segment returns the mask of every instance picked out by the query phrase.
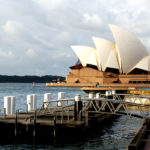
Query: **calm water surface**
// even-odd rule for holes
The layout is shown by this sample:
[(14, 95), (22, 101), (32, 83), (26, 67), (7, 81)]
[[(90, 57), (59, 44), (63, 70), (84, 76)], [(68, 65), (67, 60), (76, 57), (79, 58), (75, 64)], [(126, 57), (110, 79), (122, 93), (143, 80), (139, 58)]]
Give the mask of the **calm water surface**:
[[(129, 143), (132, 138), (142, 123), (141, 119), (126, 117), (128, 116), (123, 116), (106, 126), (101, 129), (96, 129), (96, 132), (83, 139), (80, 139), (71, 143), (66, 141), (64, 144), (54, 145), (41, 145), (23, 144), (17, 144), (19, 145), (11, 144), (0, 144), (0, 149), (5, 149), (24, 150), (24, 149), (28, 150), (32, 149), (36, 150), (40, 150), (44, 149), (46, 150), (50, 149), (63, 150), (112, 150), (120, 149), (118, 150), (124, 150)], [(52, 93), (52, 98), (55, 99), (57, 98), (57, 93), (60, 92), (65, 92), (66, 94), (66, 98), (72, 98), (77, 94), (81, 94), (79, 95), (85, 96), (86, 94), (78, 88), (56, 87), (46, 87), (45, 84), (36, 84), (33, 87), (31, 83), (0, 83), (0, 108), (2, 111), (3, 107), (3, 97), (6, 96), (16, 96), (16, 108), (20, 110), (21, 111), (25, 111), (26, 103), (26, 96), (29, 94), (37, 94), (37, 105), (39, 109), (41, 105), (42, 105), (44, 92), (45, 93)]]

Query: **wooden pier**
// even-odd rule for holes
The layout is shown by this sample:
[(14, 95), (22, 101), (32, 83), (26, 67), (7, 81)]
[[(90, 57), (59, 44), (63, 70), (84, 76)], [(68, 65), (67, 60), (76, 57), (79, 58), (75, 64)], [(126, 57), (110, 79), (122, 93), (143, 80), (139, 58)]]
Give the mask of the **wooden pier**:
[(96, 87), (96, 83), (65, 83), (61, 82), (63, 83), (46, 83), (46, 86), (49, 87)]
[(145, 119), (142, 125), (139, 129), (138, 131), (134, 137), (131, 141), (129, 145), (127, 146), (127, 150), (149, 150), (150, 148), (150, 119), (147, 119), (146, 121)]
[[(98, 87), (103, 88), (110, 88), (112, 89), (117, 88), (149, 88), (150, 86), (150, 84), (148, 83), (102, 83), (98, 85), (100, 86)], [(49, 87), (81, 87), (85, 88), (83, 87), (90, 88), (96, 88), (97, 86), (97, 84), (95, 83), (67, 83), (63, 82), (61, 83), (46, 83), (46, 86)]]
[(46, 104), (43, 104), (42, 108), (35, 111), (29, 112), (18, 112), (17, 110), (16, 114), (12, 115), (4, 115), (0, 117), (0, 139), (1, 141), (6, 140), (14, 140), (14, 139), (18, 141), (23, 140), (29, 140), (27, 141), (31, 142), (34, 140), (38, 142), (44, 141), (53, 142), (57, 139), (58, 140), (63, 140), (59, 137), (66, 138), (68, 135), (68, 139), (69, 138), (73, 136), (77, 136), (79, 137), (88, 133), (87, 131), (93, 127), (97, 125), (101, 126), (103, 124), (99, 124), (102, 123), (107, 122), (111, 120), (111, 118), (116, 118), (116, 116), (113, 116), (109, 114), (96, 114), (85, 112), (80, 113), (80, 104), (74, 103), (76, 104), (65, 107), (60, 106), (51, 108), (44, 108)]
[[(84, 87), (80, 89), (84, 91), (87, 93), (94, 92), (95, 93), (99, 92), (104, 94), (105, 92), (111, 90), (109, 91), (114, 90), (118, 93), (128, 93), (126, 92), (132, 88), (122, 87), (98, 87), (100, 88), (94, 87)], [(133, 89), (135, 89), (134, 87)]]
[[(92, 128), (99, 127), (99, 128), (103, 127), (103, 124), (112, 121), (110, 120), (116, 118), (120, 115), (124, 115), (136, 117), (144, 119), (145, 117), (145, 122), (131, 143), (128, 147), (128, 149), (136, 148), (140, 146), (140, 148), (144, 140), (148, 146), (150, 139), (149, 141), (150, 134), (149, 130), (150, 122), (149, 120), (150, 116), (150, 111), (149, 107), (146, 103), (140, 104), (136, 103), (136, 101), (132, 102), (124, 101), (122, 98), (125, 96), (131, 94), (120, 94), (111, 92), (109, 95), (98, 93), (95, 96), (94, 93), (90, 93), (87, 97), (81, 98), (81, 95), (76, 95), (75, 98), (69, 99), (62, 99), (44, 101), (40, 109), (36, 109), (35, 111), (28, 109), (30, 104), (28, 103), (27, 107), (26, 112), (20, 112), (16, 111), (16, 114), (6, 114), (7, 111), (4, 108), (4, 113), (0, 117), (0, 141), (15, 140), (15, 141), (26, 140), (30, 142), (37, 142), (39, 143), (43, 141), (51, 142), (55, 143), (56, 141), (60, 141), (70, 139), (76, 137), (86, 136)], [(137, 112), (131, 111), (128, 108), (129, 105), (135, 107)], [(63, 92), (61, 92), (61, 98), (63, 97)], [(148, 112), (143, 113), (145, 109)], [(141, 97), (140, 95), (136, 95), (137, 97)], [(146, 96), (145, 98), (150, 98)]]

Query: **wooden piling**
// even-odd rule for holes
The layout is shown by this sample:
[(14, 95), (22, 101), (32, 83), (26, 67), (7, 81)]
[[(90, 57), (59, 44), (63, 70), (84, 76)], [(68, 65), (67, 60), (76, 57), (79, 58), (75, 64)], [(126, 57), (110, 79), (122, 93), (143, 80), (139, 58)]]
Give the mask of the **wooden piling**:
[(26, 113), (28, 113), (28, 104), (26, 104)]
[(89, 123), (88, 112), (87, 110), (85, 113), (85, 126), (87, 127)]
[[(75, 97), (74, 108), (74, 120), (80, 120), (80, 119), (82, 115), (83, 114), (80, 114), (81, 109), (82, 111), (82, 103), (80, 95), (78, 95)], [(81, 116), (80, 117), (80, 115), (81, 115)]]
[(17, 130), (18, 126), (18, 123), (17, 125), (18, 119), (18, 111), (16, 110), (15, 125), (15, 131), (14, 132), (16, 139), (18, 135), (18, 128)]
[(75, 110), (77, 110), (76, 106), (77, 108), (76, 102), (75, 100), (74, 105), (74, 118), (75, 122), (77, 119), (77, 111)]
[(36, 112), (38, 111), (35, 111), (34, 115), (33, 128), (33, 136), (34, 140), (36, 136), (36, 126), (37, 116)]
[(53, 130), (53, 134), (54, 144), (56, 144), (56, 113), (54, 113), (54, 118), (53, 119), (54, 123)]
[(6, 108), (4, 108), (4, 119), (6, 119)]

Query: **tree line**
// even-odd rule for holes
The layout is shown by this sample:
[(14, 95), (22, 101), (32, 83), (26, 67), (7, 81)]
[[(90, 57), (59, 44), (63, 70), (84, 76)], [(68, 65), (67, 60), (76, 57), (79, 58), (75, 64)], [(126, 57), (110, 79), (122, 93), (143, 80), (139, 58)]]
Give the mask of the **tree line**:
[(7, 82), (18, 83), (16, 82), (20, 83), (18, 82), (23, 83), (33, 83), (31, 82), (39, 83), (54, 82), (60, 82), (65, 81), (65, 77), (52, 75), (39, 76), (35, 76), (29, 75), (21, 76), (13, 75), (15, 76), (4, 75), (0, 75), (0, 83), (5, 83)]

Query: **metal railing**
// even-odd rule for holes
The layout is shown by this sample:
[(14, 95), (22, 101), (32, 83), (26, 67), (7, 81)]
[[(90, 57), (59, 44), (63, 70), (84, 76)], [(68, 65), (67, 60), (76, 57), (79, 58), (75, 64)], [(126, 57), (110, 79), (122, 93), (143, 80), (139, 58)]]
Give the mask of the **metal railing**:
[[(136, 117), (141, 118), (150, 118), (150, 106), (146, 104), (149, 103), (150, 103), (150, 97), (148, 96), (135, 95), (127, 94), (116, 94), (109, 96), (104, 95), (106, 94), (101, 94), (99, 99), (97, 98), (91, 98), (93, 99), (86, 98), (82, 98), (81, 100), (82, 104), (82, 108), (78, 114), (80, 119), (82, 119), (83, 116), (84, 118), (83, 111), (85, 115), (87, 113), (85, 112), (92, 113), (101, 113), (119, 115), (124, 115)], [(37, 112), (37, 116), (48, 115), (56, 116), (56, 119), (63, 120), (67, 120), (74, 119), (74, 115), (75, 99), (62, 99), (60, 100), (51, 100), (47, 102), (43, 102), (42, 106)], [(133, 102), (125, 101), (126, 100), (122, 99), (122, 96), (129, 96), (127, 97), (133, 96)], [(147, 99), (144, 104), (142, 101), (142, 98), (146, 98)], [(140, 104), (137, 103), (137, 99), (139, 103), (140, 101)], [(132, 105), (132, 110), (131, 108)], [(139, 97), (139, 101), (138, 99)]]

